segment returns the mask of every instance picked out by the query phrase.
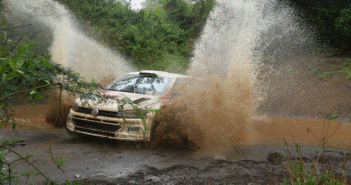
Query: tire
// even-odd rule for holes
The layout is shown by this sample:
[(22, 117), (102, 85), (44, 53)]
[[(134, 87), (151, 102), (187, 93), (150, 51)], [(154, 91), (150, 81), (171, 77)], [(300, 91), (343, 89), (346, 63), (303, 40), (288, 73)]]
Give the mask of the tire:
[(156, 141), (157, 143), (155, 135), (157, 126), (158, 126), (158, 122), (154, 122), (152, 125), (151, 129), (150, 130), (150, 138), (148, 142), (145, 142), (148, 148), (153, 149), (155, 149), (157, 144)]
[(82, 135), (78, 133), (70, 131), (65, 125), (65, 130), (67, 134), (69, 139), (72, 140), (81, 140), (82, 139)]

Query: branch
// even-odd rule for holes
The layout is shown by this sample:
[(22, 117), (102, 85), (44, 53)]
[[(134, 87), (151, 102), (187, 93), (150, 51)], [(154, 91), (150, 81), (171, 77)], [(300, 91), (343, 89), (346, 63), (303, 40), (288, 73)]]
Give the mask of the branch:
[(18, 153), (16, 151), (6, 147), (4, 147), (14, 153), (20, 157), (28, 163), (34, 168), (36, 169), (34, 170), (36, 170), (48, 181), (50, 181), (50, 179), (45, 175), (32, 163), (27, 159)]
[[(50, 141), (50, 148), (49, 152), (52, 160), (57, 167), (59, 169), (63, 172), (65, 172), (61, 167), (61, 166), (57, 164), (53, 156), (52, 149), (52, 134), (51, 132)], [(61, 82), (60, 87), (59, 102), (59, 107), (60, 114), (59, 116), (61, 120), (62, 114), (62, 96), (63, 86)], [(57, 118), (56, 121), (54, 123), (53, 127), (54, 127), (57, 121)]]
[(28, 89), (14, 93), (11, 94), (6, 96), (5, 97), (0, 99), (0, 102), (2, 102), (8, 98), (15, 95), (31, 91), (37, 89), (43, 88), (55, 85), (62, 84), (58, 82), (58, 83), (49, 84), (41, 86), (36, 87), (29, 89)]
[(20, 42), (23, 38), (22, 36), (17, 42), (10, 50), (11, 53)]
[[(50, 141), (50, 146), (49, 151), (51, 158), (53, 162), (56, 166), (56, 167), (62, 171), (64, 173), (65, 172), (61, 167), (61, 166), (57, 164), (53, 156), (52, 149), (52, 145), (51, 147), (52, 143), (51, 144), (52, 141)], [(52, 133), (50, 139), (51, 140), (52, 138)]]
[(25, 27), (31, 26), (31, 24), (29, 24), (27, 25), (19, 26), (13, 27), (2, 29), (0, 30), (6, 31), (7, 30), (20, 28)]
[[(342, 119), (344, 120), (340, 120), (338, 127), (334, 130), (335, 131), (328, 136), (331, 137), (332, 137), (339, 128), (341, 125), (342, 121), (344, 121), (345, 118)], [(351, 111), (351, 110), (350, 108), (346, 115), (348, 115)]]
[(16, 162), (23, 160), (24, 159), (20, 158), (18, 159), (13, 161), (7, 164), (10, 165)]

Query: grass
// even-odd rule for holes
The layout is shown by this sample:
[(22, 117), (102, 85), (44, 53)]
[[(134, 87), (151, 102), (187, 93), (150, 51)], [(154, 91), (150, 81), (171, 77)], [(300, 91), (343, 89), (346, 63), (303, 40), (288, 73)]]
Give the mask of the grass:
[[(319, 164), (319, 160), (322, 158), (320, 153), (316, 160), (312, 162), (312, 166), (307, 165), (304, 160), (301, 153), (301, 149), (298, 143), (295, 145), (296, 151), (298, 157), (293, 159), (290, 149), (287, 144), (286, 140), (284, 139), (287, 152), (288, 154), (282, 153), (283, 159), (282, 163), (288, 174), (288, 175), (285, 179), (282, 184), (285, 185), (317, 185), (321, 184), (326, 185), (343, 185), (347, 183), (347, 181), (345, 173), (345, 169), (347, 161), (349, 160), (351, 156), (344, 156), (344, 160), (342, 164), (338, 170), (336, 168), (331, 162), (328, 169), (325, 164), (323, 169)], [(340, 171), (339, 173), (336, 171)]]
[(332, 77), (334, 73), (330, 72), (324, 72), (318, 75), (319, 80), (320, 79), (332, 78), (330, 77)]
[(315, 67), (311, 65), (307, 65), (307, 69), (309, 70), (311, 74), (317, 74), (319, 69), (320, 68)]
[(345, 174), (345, 170), (347, 162), (351, 159), (351, 154), (347, 155), (343, 153), (344, 158), (343, 161), (339, 167), (335, 167), (332, 161), (328, 161), (328, 165), (319, 165), (319, 161), (325, 161), (325, 148), (329, 140), (341, 126), (341, 121), (334, 131), (330, 131), (330, 125), (335, 123), (337, 123), (333, 121), (341, 116), (336, 112), (327, 115), (325, 118), (329, 120), (328, 124), (323, 124), (323, 130), (321, 136), (319, 137), (310, 129), (307, 130), (307, 132), (312, 133), (314, 137), (318, 140), (319, 146), (319, 151), (318, 156), (313, 162), (312, 160), (312, 165), (307, 165), (304, 160), (302, 156), (300, 145), (295, 142), (295, 146), (297, 155), (297, 158), (293, 158), (289, 147), (285, 138), (284, 141), (287, 153), (282, 153), (281, 155), (283, 159), (282, 163), (284, 168), (288, 174), (282, 184), (285, 185), (317, 185), (321, 184), (326, 185), (342, 185), (347, 184), (347, 179)]
[(337, 71), (342, 74), (345, 78), (346, 79), (350, 80), (351, 78), (351, 58), (348, 58), (343, 60), (344, 62), (342, 67), (341, 70)]
[[(334, 75), (341, 74), (345, 79), (350, 80), (351, 78), (351, 58), (348, 58), (344, 59), (338, 59), (337, 61), (338, 63), (342, 63), (342, 65), (338, 66), (331, 66), (327, 69), (321, 69), (312, 65), (307, 65), (307, 70), (313, 75), (317, 75), (318, 79), (327, 79), (333, 77)], [(291, 69), (290, 71), (288, 70), (289, 73), (293, 73), (293, 71)]]
[(296, 70), (292, 68), (288, 68), (290, 69), (287, 69), (287, 72), (294, 75), (298, 75), (301, 73)]

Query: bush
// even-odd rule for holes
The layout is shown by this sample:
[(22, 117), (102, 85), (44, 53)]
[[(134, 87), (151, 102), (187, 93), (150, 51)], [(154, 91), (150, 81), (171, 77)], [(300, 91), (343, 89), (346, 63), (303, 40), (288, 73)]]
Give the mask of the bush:
[(280, 0), (283, 2), (287, 2), (295, 8), (300, 16), (315, 32), (317, 36), (320, 43), (327, 44), (333, 47), (344, 51), (345, 52), (349, 52), (351, 47), (351, 3), (347, 0), (338, 0), (334, 1), (322, 0), (312, 0), (308, 1), (302, 0)]
[[(117, 1), (94, 1), (72, 0), (62, 0), (61, 2), (66, 5), (91, 28), (92, 32), (97, 34), (106, 44), (125, 55), (138, 67), (142, 69), (167, 70), (171, 72), (175, 72), (184, 71), (189, 64), (194, 41), (199, 35), (214, 5), (215, 0), (202, 0), (198, 1), (194, 4), (184, 0), (178, 1), (169, 0), (165, 1), (161, 0), (157, 1), (147, 2), (147, 7), (139, 11), (135, 11)], [(180, 60), (171, 61), (178, 69), (175, 71), (165, 65), (175, 58)]]

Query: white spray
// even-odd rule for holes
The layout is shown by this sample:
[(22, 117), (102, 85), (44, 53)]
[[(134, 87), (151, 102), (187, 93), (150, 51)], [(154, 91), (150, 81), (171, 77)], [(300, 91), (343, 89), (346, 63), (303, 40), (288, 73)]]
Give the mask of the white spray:
[(64, 6), (57, 2), (52, 0), (25, 0), (21, 1), (15, 0), (8, 0), (4, 3), (11, 14), (29, 14), (34, 17), (38, 21), (50, 27), (54, 36), (50, 50), (52, 56), (52, 60), (57, 63), (70, 68), (79, 73), (88, 80), (96, 79), (94, 80), (99, 81), (105, 78), (114, 78), (132, 70), (132, 68), (124, 59), (108, 48), (100, 44), (94, 40), (86, 36), (82, 30), (78, 29), (76, 21), (73, 18), (71, 14)]
[[(199, 148), (198, 154), (204, 156), (211, 155), (217, 157), (222, 157), (229, 153), (235, 146), (244, 144), (255, 139), (255, 134), (250, 124), (256, 109), (262, 100), (262, 96), (265, 92), (264, 85), (269, 84), (266, 80), (258, 80), (257, 75), (265, 75), (261, 70), (264, 65), (268, 66), (285, 54), (290, 54), (308, 44), (309, 40), (305, 32), (294, 19), (293, 12), (289, 7), (283, 7), (274, 0), (218, 0), (195, 47), (194, 54), (188, 74), (191, 78), (191, 84), (186, 87), (184, 92), (172, 106), (169, 110), (181, 112), (178, 115), (184, 119), (178, 119), (181, 135), (188, 134), (191, 143)], [(168, 112), (164, 116), (168, 119)]]

